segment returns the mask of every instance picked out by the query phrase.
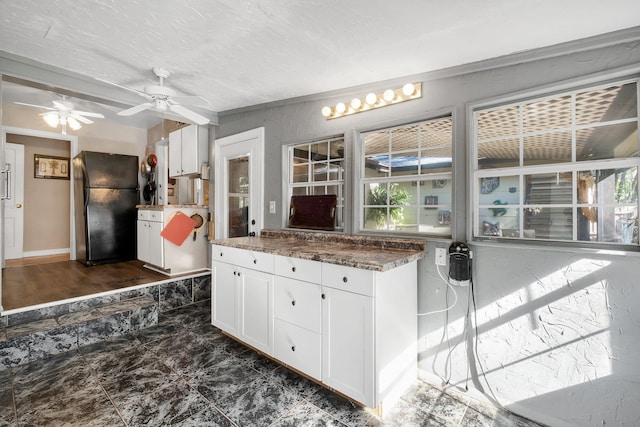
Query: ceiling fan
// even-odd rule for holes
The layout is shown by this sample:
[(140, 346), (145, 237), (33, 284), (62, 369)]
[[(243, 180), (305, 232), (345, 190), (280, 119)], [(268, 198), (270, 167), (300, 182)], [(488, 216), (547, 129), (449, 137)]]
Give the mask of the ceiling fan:
[(170, 76), (170, 72), (160, 67), (155, 67), (151, 70), (159, 80), (159, 84), (147, 86), (141, 91), (114, 83), (103, 79), (97, 78), (100, 81), (135, 93), (143, 97), (149, 101), (119, 112), (118, 115), (125, 116), (133, 115), (142, 111), (150, 109), (161, 112), (170, 111), (189, 120), (200, 125), (205, 125), (209, 123), (209, 119), (183, 106), (182, 104), (193, 105), (200, 105), (209, 104), (208, 100), (201, 96), (187, 96), (177, 95), (176, 91), (164, 85), (164, 80)]
[(81, 127), (80, 122), (84, 124), (91, 124), (94, 122), (86, 117), (99, 118), (104, 118), (103, 114), (76, 110), (75, 111), (73, 104), (66, 100), (66, 96), (63, 95), (62, 101), (52, 100), (53, 108), (40, 105), (18, 102), (16, 100), (15, 104), (21, 105), (29, 107), (47, 110), (48, 111), (38, 114), (52, 127), (57, 127), (59, 123), (62, 128), (62, 133), (66, 135), (66, 128), (68, 124), (71, 129), (76, 130)]

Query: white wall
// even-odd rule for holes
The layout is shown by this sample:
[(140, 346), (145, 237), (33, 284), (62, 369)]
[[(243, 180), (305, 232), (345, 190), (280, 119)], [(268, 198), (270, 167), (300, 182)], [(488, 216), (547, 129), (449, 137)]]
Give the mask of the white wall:
[[(448, 330), (453, 350), (450, 357), (451, 384), (464, 387), (467, 382), (468, 361), (472, 361), (468, 383), (472, 390), (481, 388), (491, 396), (482, 373), (483, 368), (496, 400), (516, 412), (550, 425), (640, 425), (640, 303), (640, 291), (636, 285), (639, 259), (637, 255), (585, 253), (578, 251), (554, 251), (547, 247), (529, 247), (485, 244), (472, 246), (475, 254), (475, 281), (479, 329), (477, 357), (473, 351), (473, 333), (468, 334), (467, 346), (459, 342), (462, 335), (467, 304), (466, 288), (457, 290), (461, 301), (447, 315), (430, 315), (419, 318), (419, 368), (432, 380), (444, 375), (449, 349), (441, 337)], [(282, 145), (345, 133), (347, 164), (352, 165), (353, 132), (427, 118), (436, 113), (454, 112), (454, 198), (453, 227), (456, 240), (466, 240), (468, 215), (466, 107), (468, 103), (559, 83), (597, 73), (607, 74), (609, 70), (640, 65), (640, 45), (636, 41), (598, 48), (597, 39), (490, 61), (470, 66), (339, 91), (331, 94), (286, 102), (219, 115), (218, 138), (262, 126), (266, 129), (265, 202), (275, 199), (282, 208)], [(320, 114), (322, 106), (350, 100), (354, 96), (401, 85), (406, 81), (423, 81), (423, 99), (329, 121)], [(445, 286), (439, 277), (433, 261), (435, 247), (448, 247), (449, 241), (427, 239), (428, 256), (419, 263), (419, 309), (425, 312), (445, 307)], [(277, 214), (265, 214), (265, 227), (281, 228), (283, 221), (280, 208)], [(352, 200), (353, 177), (347, 175), (347, 201)], [(345, 218), (353, 218), (352, 204), (347, 202)], [(637, 31), (631, 37), (640, 38)]]

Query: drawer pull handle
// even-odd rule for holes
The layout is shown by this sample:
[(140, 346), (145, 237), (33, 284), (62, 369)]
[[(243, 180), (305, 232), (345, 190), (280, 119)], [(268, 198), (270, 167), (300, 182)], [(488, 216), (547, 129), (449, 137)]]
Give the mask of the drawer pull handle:
[(296, 303), (295, 300), (292, 300), (291, 302), (292, 306), (295, 306)]
[(296, 272), (296, 268), (294, 267), (292, 267), (292, 272)]
[(345, 275), (342, 280), (343, 280), (344, 283), (347, 283), (348, 281), (348, 279)]
[(294, 353), (295, 351), (295, 346), (292, 346), (291, 349)]

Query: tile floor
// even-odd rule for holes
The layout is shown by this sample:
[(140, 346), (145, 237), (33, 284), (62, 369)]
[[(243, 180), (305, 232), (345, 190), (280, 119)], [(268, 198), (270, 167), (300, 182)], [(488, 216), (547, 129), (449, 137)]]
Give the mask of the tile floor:
[(169, 425), (192, 426), (504, 426), (528, 427), (536, 424), (506, 412), (456, 399), (422, 382), (417, 382), (385, 418), (377, 417), (228, 338), (209, 324), (210, 312), (207, 301), (161, 314), (158, 326), (13, 369), (0, 371), (0, 426), (42, 426), (47, 425), (108, 426)]

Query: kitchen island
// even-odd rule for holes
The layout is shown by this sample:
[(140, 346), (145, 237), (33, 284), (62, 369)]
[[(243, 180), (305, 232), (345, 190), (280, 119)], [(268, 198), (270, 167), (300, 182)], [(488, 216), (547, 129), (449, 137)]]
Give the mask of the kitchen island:
[(425, 256), (425, 242), (417, 240), (382, 238), (284, 230), (263, 230), (260, 237), (244, 237), (212, 241), (212, 323), (236, 339), (358, 403), (381, 411), (383, 402), (387, 408), (417, 377), (417, 260)]

